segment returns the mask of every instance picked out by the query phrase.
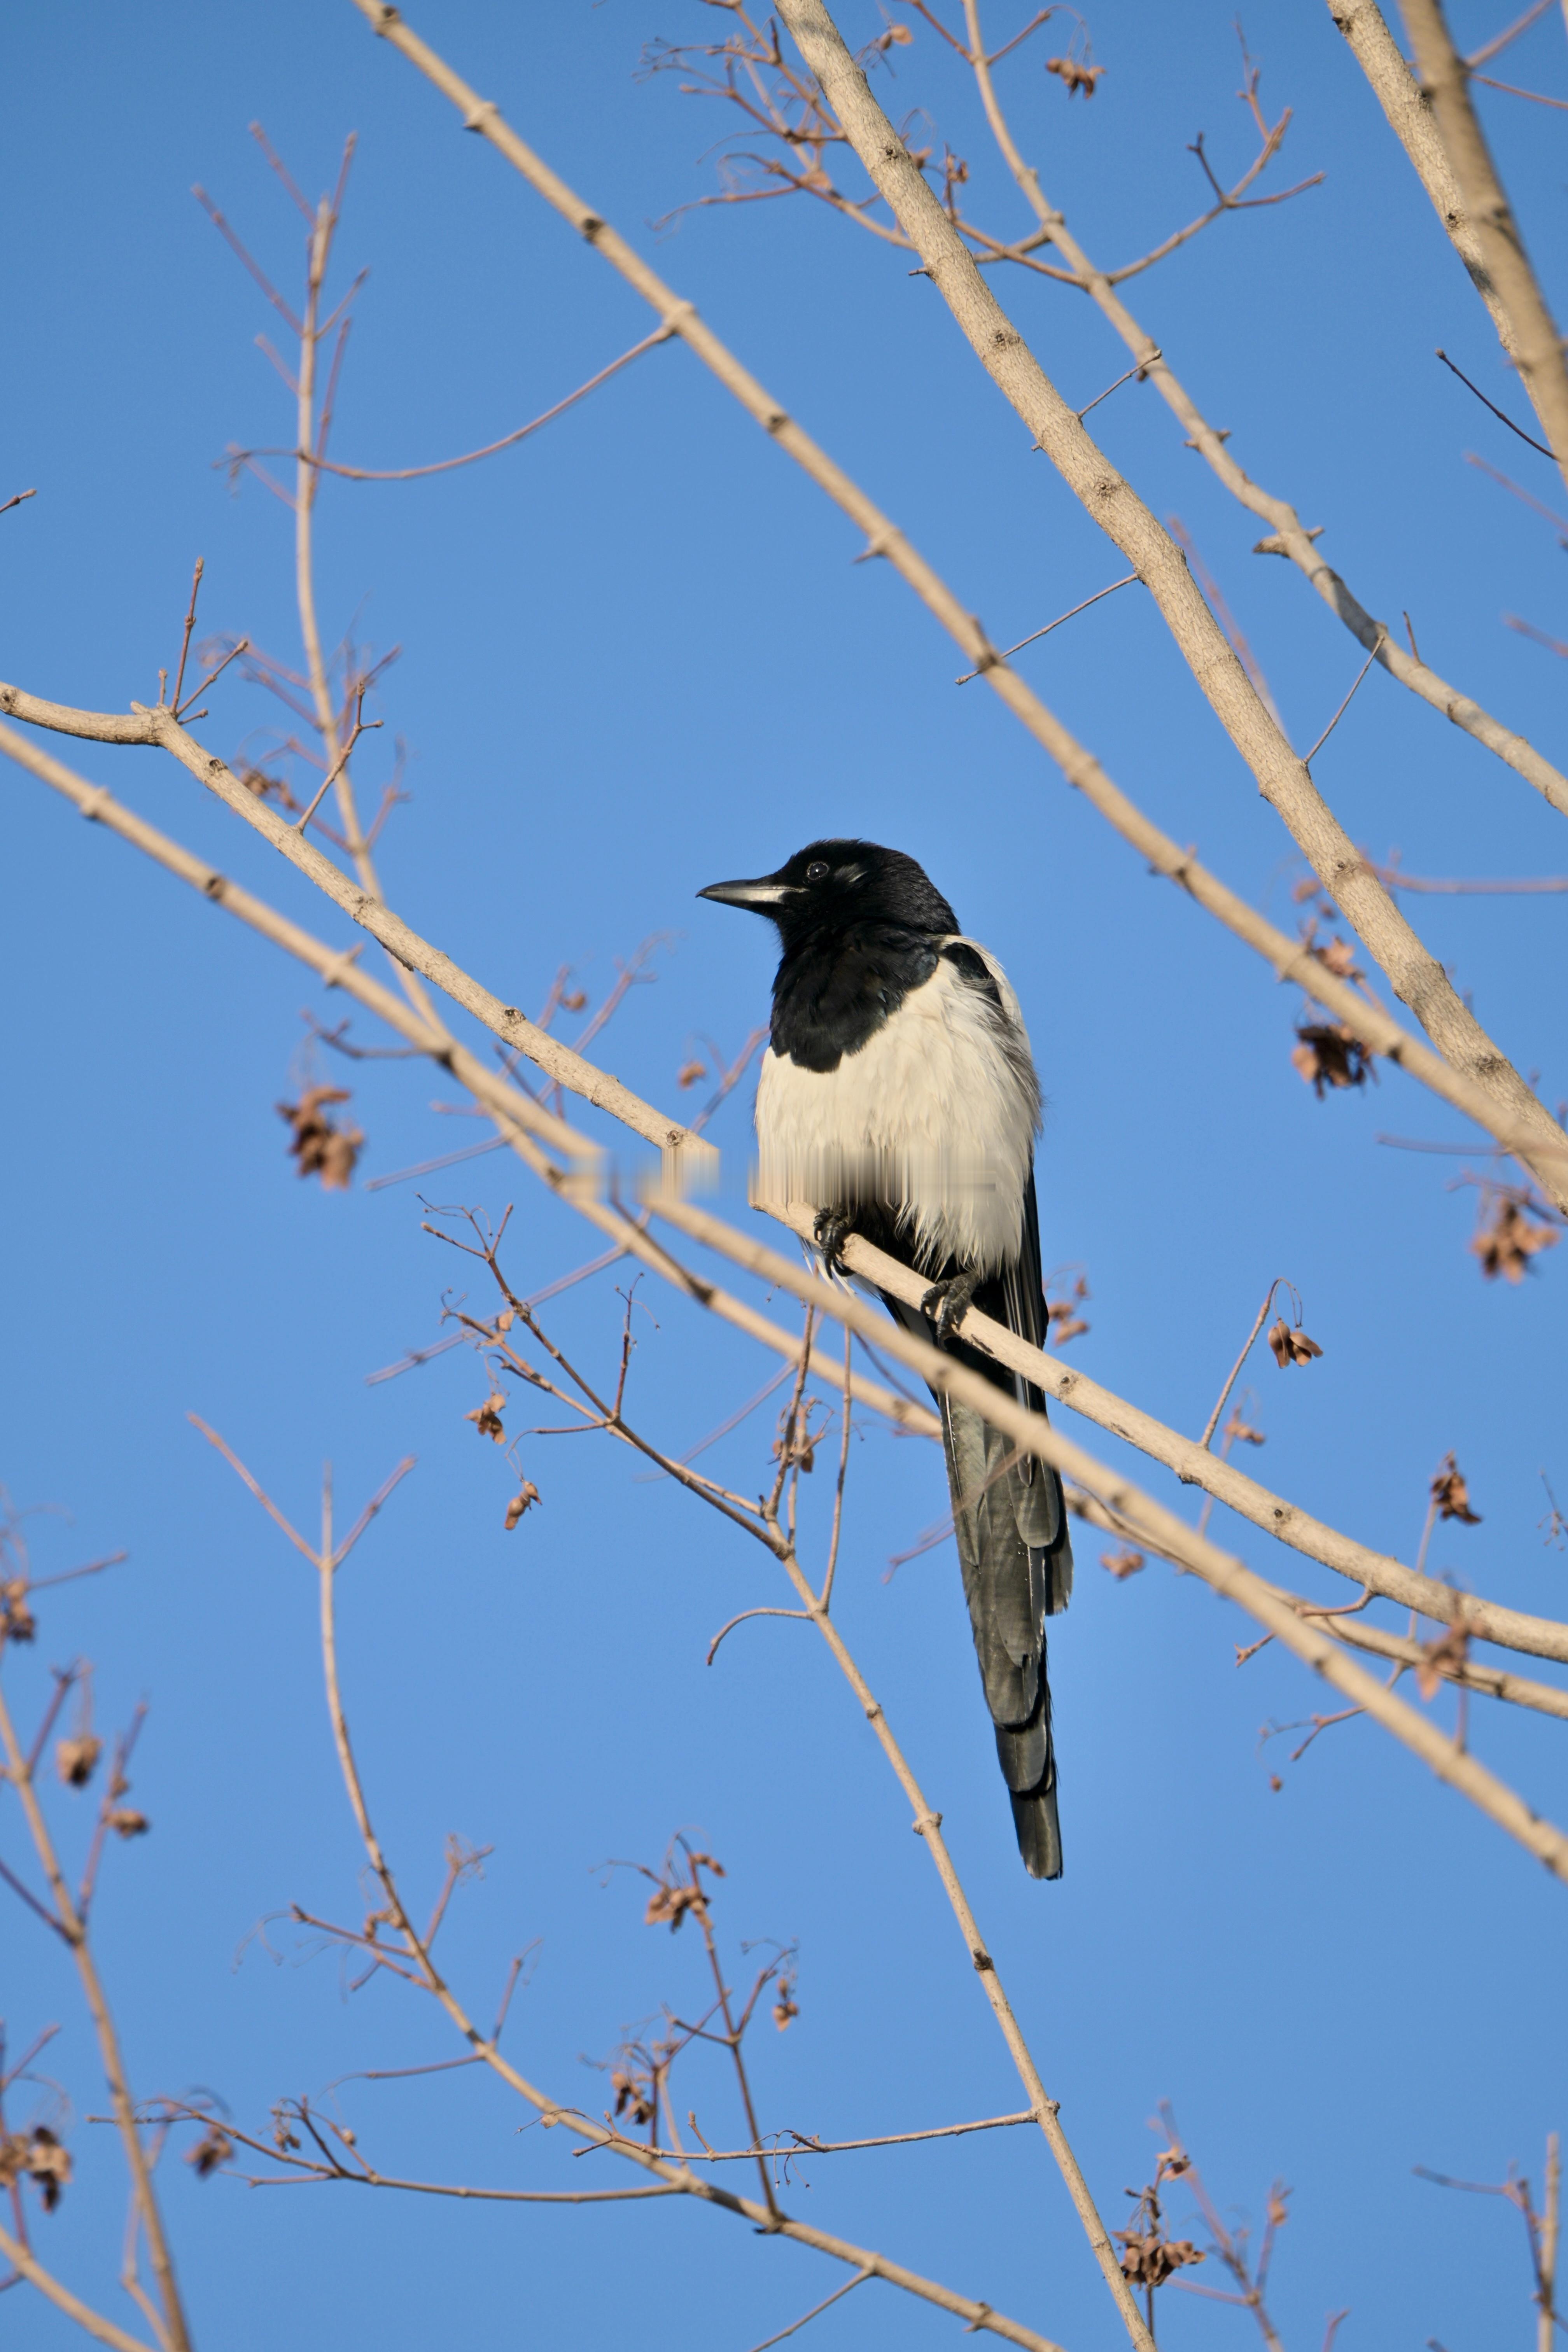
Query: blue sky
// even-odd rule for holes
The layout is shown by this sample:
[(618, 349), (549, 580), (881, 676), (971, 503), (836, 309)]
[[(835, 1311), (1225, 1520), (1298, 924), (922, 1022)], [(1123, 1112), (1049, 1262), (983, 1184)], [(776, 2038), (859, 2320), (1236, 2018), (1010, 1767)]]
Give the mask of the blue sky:
[[(1007, 2110), (1019, 2095), (906, 1811), (848, 1696), (798, 1626), (744, 1627), (703, 1667), (715, 1627), (773, 1599), (761, 1553), (597, 1443), (532, 1443), (524, 1461), (544, 1496), (508, 1535), (500, 1453), (463, 1418), (485, 1389), (461, 1354), (387, 1383), (365, 1376), (437, 1334), (450, 1255), (422, 1232), (418, 1195), (514, 1202), (509, 1270), (535, 1289), (592, 1255), (593, 1240), (502, 1157), (431, 1181), (329, 1196), (296, 1180), (275, 1106), (300, 1085), (309, 977), (7, 766), (0, 871), (10, 1142), (5, 1475), (44, 1574), (124, 1545), (114, 1573), (47, 1595), (39, 1644), (13, 1664), (18, 1704), (79, 1653), (107, 1724), (150, 1701), (135, 1792), (153, 1833), (110, 1862), (99, 1932), (138, 2088), (218, 2091), (241, 2120), (358, 2070), (452, 2054), (438, 2017), (390, 1985), (346, 1999), (331, 1958), (255, 1924), (293, 1902), (352, 1916), (360, 1865), (321, 1708), (309, 1575), (185, 1420), (216, 1428), (304, 1520), (329, 1455), (352, 1506), (405, 1453), (419, 1457), (342, 1596), (345, 1681), (388, 1846), (422, 1904), (439, 1881), (440, 1840), (495, 1847), (448, 1929), (450, 1963), (480, 2011), (540, 1937), (513, 2054), (563, 2098), (602, 2104), (604, 2058), (626, 2025), (696, 1998), (698, 1953), (595, 1869), (691, 1826), (729, 1871), (720, 1917), (742, 1939), (799, 1939), (801, 2015), (758, 2058), (768, 2124), (852, 2137)], [(1483, 1524), (1443, 1528), (1433, 1567), (1520, 1607), (1564, 1613), (1568, 1557), (1542, 1543), (1543, 1474), (1568, 1497), (1562, 1285), (1548, 1252), (1520, 1288), (1483, 1285), (1468, 1244), (1478, 1160), (1394, 1150), (1377, 1138), (1467, 1141), (1459, 1123), (1386, 1071), (1380, 1087), (1318, 1104), (1289, 1063), (1295, 1003), (1238, 944), (1146, 874), (962, 665), (895, 576), (679, 347), (658, 350), (545, 433), (487, 465), (404, 487), (329, 483), (320, 503), (323, 625), (400, 648), (362, 768), (367, 800), (405, 740), (408, 791), (384, 843), (392, 902), (510, 1003), (538, 1003), (569, 962), (596, 1004), (617, 959), (666, 933), (655, 986), (632, 992), (604, 1058), (667, 1105), (710, 1035), (731, 1054), (766, 1011), (769, 939), (694, 894), (716, 877), (763, 870), (819, 832), (889, 839), (916, 855), (1004, 961), (1031, 1024), (1050, 1108), (1039, 1169), (1047, 1265), (1083, 1267), (1093, 1291), (1074, 1360), (1179, 1428), (1198, 1430), (1269, 1280), (1286, 1275), (1326, 1352), (1283, 1381), (1259, 1363), (1260, 1475), (1334, 1523), (1409, 1558), (1427, 1480), (1456, 1448)], [(1068, 1875), (1027, 1884), (1011, 1848), (949, 1547), (887, 1579), (942, 1507), (941, 1470), (877, 1431), (856, 1449), (841, 1586), (845, 1626), (947, 1829), (1049, 2087), (1113, 2227), (1172, 2100), (1217, 2200), (1258, 2219), (1277, 2175), (1293, 2187), (1271, 2301), (1292, 2352), (1350, 2305), (1340, 2352), (1437, 2338), (1453, 2352), (1529, 2323), (1522, 2231), (1411, 2168), (1538, 2174), (1546, 2130), (1568, 2123), (1562, 2039), (1563, 1890), (1363, 1723), (1325, 1735), (1298, 1767), (1258, 1738), (1321, 1703), (1229, 1611), (1163, 1569), (1115, 1583), (1086, 1535), (1070, 1615), (1052, 1635)], [(26, 289), (5, 392), (5, 677), (101, 709), (151, 698), (205, 561), (204, 621), (297, 660), (288, 516), (216, 463), (230, 442), (288, 444), (288, 395), (254, 344), (277, 323), (188, 193), (196, 181), (290, 286), (300, 226), (246, 132), (258, 119), (312, 197), (358, 131), (339, 282), (368, 264), (333, 444), (345, 462), (399, 467), (473, 447), (524, 422), (647, 331), (630, 292), (347, 6), (79, 5), (12, 27), (14, 109), (2, 160), (14, 286)], [(1519, 405), (1491, 330), (1325, 10), (1250, 7), (1245, 32), (1272, 111), (1296, 110), (1275, 185), (1321, 171), (1293, 203), (1223, 222), (1134, 284), (1133, 305), (1254, 478), (1289, 497), (1370, 609), (1407, 609), (1438, 669), (1540, 744), (1560, 752), (1562, 670), (1501, 618), (1566, 633), (1557, 534), (1463, 460), (1472, 450), (1556, 504), (1551, 474), (1433, 358), (1440, 342), (1493, 398)], [(1123, 568), (981, 376), (931, 288), (823, 206), (747, 205), (648, 224), (713, 187), (721, 126), (672, 79), (637, 78), (645, 42), (704, 37), (712, 18), (688, 0), (544, 9), (430, 0), (413, 21), (574, 184), (690, 296), (746, 363), (909, 532), (1002, 644), (1105, 584)], [(251, 2193), (170, 2163), (168, 2206), (198, 2340), (746, 2345), (837, 2283), (798, 2250), (670, 2203), (634, 2212)], [(1230, 10), (1103, 5), (1091, 106), (1023, 53), (1008, 100), (1049, 191), (1097, 258), (1143, 251), (1199, 207), (1189, 142), (1233, 176), (1251, 155)], [(1022, 2133), (826, 2161), (795, 2208), (1083, 2349), (1115, 2338), (1111, 2312), (1045, 2150)], [(1147, 602), (1109, 600), (1020, 666), (1131, 794), (1276, 920), (1291, 920), (1292, 846), (1203, 703)], [(1519, 779), (1377, 672), (1315, 772), (1344, 824), (1413, 874), (1562, 873), (1561, 820)], [(1317, 736), (1361, 658), (1144, 386), (1096, 412), (1101, 442), (1162, 514), (1180, 514), (1258, 652), (1293, 740)], [(1490, 1031), (1553, 1103), (1566, 1093), (1562, 898), (1423, 898), (1405, 903)], [(39, 2239), (69, 2280), (114, 2305), (120, 2165), (73, 1989), (18, 1913), (5, 1930), (7, 2028), (17, 2042), (57, 2016), (79, 2178)], [(558, 2187), (567, 2161), (486, 2084), (458, 2075), (343, 2090), (367, 2147), (425, 2178)], [(684, 1451), (761, 1385), (772, 1365), (668, 1297), (640, 1318), (633, 1402)], [(316, 896), (147, 751), (52, 746), (202, 854), (336, 940)], [(432, 1073), (397, 1061), (353, 1065), (353, 1116), (385, 1175), (467, 1140)], [(1563, 194), (1558, 117), (1486, 93), (1488, 118), (1559, 316)], [(1125, 363), (1086, 302), (1033, 280), (1003, 296), (1067, 395), (1087, 401)], [(1020, 217), (933, 35), (897, 52), (899, 109), (920, 106), (973, 165), (981, 215)], [(1568, 1795), (1552, 1733), (1476, 1704), (1477, 1751), (1557, 1820)], [(954, 2324), (876, 2287), (816, 2323), (816, 2342), (949, 2341)], [(618, 1335), (614, 1276), (571, 1292), (550, 1328), (602, 1369)], [(1246, 2316), (1165, 2293), (1160, 2338), (1180, 2348), (1247, 2336)], [(226, 757), (271, 720), (264, 697), (225, 679), (202, 737)], [(1561, 25), (1549, 14), (1502, 77), (1567, 90)], [(1316, 1572), (1219, 1512), (1215, 1529), (1256, 1566), (1314, 1590)], [(713, 1450), (742, 1486), (763, 1475), (771, 1406)], [(743, 1093), (716, 1125), (737, 1209), (748, 1128)], [(42, 2307), (6, 2307), (28, 2345), (67, 2340)]]

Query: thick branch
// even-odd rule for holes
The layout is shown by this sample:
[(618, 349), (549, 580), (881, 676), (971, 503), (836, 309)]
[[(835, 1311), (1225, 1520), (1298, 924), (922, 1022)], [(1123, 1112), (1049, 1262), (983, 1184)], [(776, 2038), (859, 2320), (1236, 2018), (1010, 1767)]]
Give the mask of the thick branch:
[[(228, 913), (318, 973), (326, 985), (341, 988), (458, 1079), (499, 1122), (504, 1139), (516, 1142), (519, 1129), (552, 1140), (560, 1125), (477, 1057), (426, 1024), (395, 995), (362, 973), (350, 959), (278, 913), (117, 802), (105, 787), (90, 785), (24, 736), (0, 725), (0, 751), (47, 783), (89, 818), (118, 835)], [(799, 1359), (800, 1340), (749, 1306), (679, 1267), (662, 1248), (623, 1217), (596, 1201), (581, 1209), (623, 1248), (717, 1317), (794, 1362)], [(935, 1413), (856, 1373), (850, 1383), (854, 1399), (912, 1435), (941, 1436)], [(842, 1371), (831, 1354), (815, 1344), (810, 1354), (813, 1371), (837, 1384)], [(584, 1141), (574, 1129), (563, 1129), (564, 1150), (579, 1153)], [(564, 1191), (571, 1181), (544, 1162), (549, 1180)], [(542, 1173), (540, 1162), (524, 1155), (534, 1173)]]
[[(1184, 1484), (1197, 1485), (1253, 1524), (1363, 1587), (1437, 1622), (1464, 1624), (1475, 1637), (1568, 1663), (1568, 1625), (1517, 1612), (1458, 1591), (1320, 1522), (1207, 1450), (972, 1307), (963, 1322), (963, 1339), (1054, 1398), (1172, 1469)], [(920, 1275), (860, 1238), (850, 1234), (841, 1248), (845, 1265), (872, 1284), (918, 1307), (930, 1286)], [(752, 1245), (710, 1218), (702, 1237), (729, 1255), (734, 1242), (745, 1253)], [(763, 1204), (805, 1240), (813, 1234), (810, 1211)]]
[[(1522, 1799), (1378, 1682), (1341, 1655), (1332, 1640), (1279, 1599), (1273, 1587), (1161, 1505), (958, 1360), (890, 1324), (879, 1310), (758, 1244), (742, 1244), (753, 1273), (870, 1340), (922, 1377), (933, 1389), (963, 1401), (1019, 1445), (1078, 1481), (1124, 1521), (1131, 1533), (1238, 1604), (1321, 1676), (1378, 1721), (1435, 1771), (1568, 1885), (1568, 1835), (1528, 1809)], [(738, 1260), (742, 1251), (722, 1223), (688, 1203), (665, 1199), (654, 1203), (656, 1214)]]
[[(504, 1005), (332, 864), (256, 794), (247, 790), (220, 759), (207, 753), (163, 708), (139, 709), (130, 720), (48, 703), (7, 686), (0, 686), (0, 708), (27, 723), (91, 740), (158, 745), (167, 750), (401, 962), (422, 973), (509, 1045), (517, 1048), (561, 1086), (609, 1113), (630, 1129), (689, 1164), (713, 1165), (714, 1149), (544, 1032), (515, 1008)], [(508, 1115), (543, 1132), (548, 1120), (557, 1146), (580, 1159), (595, 1153), (592, 1142), (535, 1106), (516, 1107)]]
[(1114, 289), (1121, 273), (1105, 273), (1094, 265), (1041, 190), (1037, 172), (1021, 156), (997, 98), (979, 26), (978, 0), (964, 0), (973, 68), (994, 136), (1025, 197), (1102, 313), (1183, 426), (1186, 436), (1243, 507), (1270, 524), (1270, 533), (1257, 551), (1284, 554), (1295, 563), (1331, 611), (1391, 675), (1513, 768), (1562, 814), (1568, 816), (1568, 779), (1523, 738), (1500, 723), (1415, 656), (1403, 652), (1386, 625), (1371, 615), (1319, 551), (1292, 505), (1251, 481), (1172, 369), (1163, 350), (1133, 317)]
[(780, 11), (864, 165), (921, 253), (926, 269), (982, 363), (1079, 500), (1142, 577), (1203, 692), (1267, 797), (1279, 813), (1323, 885), (1450, 1065), (1468, 1075), (1534, 1139), (1522, 1156), (1561, 1206), (1568, 1202), (1568, 1139), (1479, 1024), (1321, 797), (1310, 773), (1262, 703), (1167, 531), (1104, 455), (1046, 373), (1000, 304), (973, 255), (888, 119), (820, 0), (780, 0)]
[(47, 2270), (26, 2245), (0, 2225), (0, 2252), (19, 2273), (58, 2307), (65, 2315), (94, 2339), (117, 2348), (117, 2352), (153, 2352), (153, 2347), (125, 2332), (84, 2304)]
[(1491, 316), (1504, 348), (1511, 353), (1511, 326), (1490, 275), (1477, 232), (1459, 191), (1435, 123), (1428, 100), (1415, 82), (1375, 0), (1328, 0), (1330, 15), (1358, 61), (1390, 125), (1405, 149), (1445, 229)]
[(1568, 371), (1564, 367), (1563, 347), (1470, 99), (1468, 69), (1455, 48), (1439, 0), (1400, 0), (1417, 64), (1421, 85), (1510, 331), (1502, 339), (1564, 477), (1568, 480)]

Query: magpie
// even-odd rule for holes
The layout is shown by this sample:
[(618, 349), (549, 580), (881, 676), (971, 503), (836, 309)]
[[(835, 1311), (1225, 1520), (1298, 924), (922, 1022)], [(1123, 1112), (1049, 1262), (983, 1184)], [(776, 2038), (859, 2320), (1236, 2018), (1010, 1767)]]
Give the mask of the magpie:
[[(815, 841), (767, 877), (710, 885), (700, 897), (761, 913), (775, 924), (783, 946), (755, 1106), (761, 1198), (811, 1208), (819, 1254), (833, 1272), (845, 1239), (853, 1232), (931, 1279), (920, 1309), (880, 1293), (900, 1324), (947, 1350), (1032, 1412), (1045, 1412), (1043, 1393), (963, 1341), (959, 1329), (971, 1304), (1037, 1347), (1047, 1336), (1033, 1150), (1040, 1124), (1040, 1091), (1018, 1003), (995, 957), (962, 933), (952, 908), (911, 856), (857, 839)], [(1033, 1877), (1057, 1878), (1062, 1867), (1044, 1620), (1068, 1603), (1073, 1562), (1060, 1481), (1054, 1468), (1017, 1449), (972, 1408), (938, 1394), (957, 1548), (980, 1670), (1023, 1862)]]

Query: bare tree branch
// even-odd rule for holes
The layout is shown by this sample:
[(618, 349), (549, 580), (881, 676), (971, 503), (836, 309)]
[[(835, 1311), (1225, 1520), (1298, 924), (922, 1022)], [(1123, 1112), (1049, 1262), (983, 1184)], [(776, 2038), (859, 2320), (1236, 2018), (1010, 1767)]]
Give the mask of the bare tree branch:
[(1534, 1139), (1523, 1156), (1562, 1206), (1568, 1206), (1568, 1138), (1463, 1003), (1440, 966), (1363, 862), (1256, 693), (1168, 533), (1097, 446), (1019, 334), (853, 59), (821, 0), (780, 0), (779, 11), (864, 164), (919, 249), (928, 272), (984, 368), (1088, 511), (1140, 572), (1213, 710), (1329, 892), (1450, 1065), (1477, 1081)]
[(1468, 94), (1467, 67), (1455, 48), (1439, 0), (1401, 0), (1401, 7), (1436, 129), (1474, 229), (1486, 269), (1510, 330), (1503, 341), (1564, 478), (1568, 480), (1568, 378), (1562, 344)]

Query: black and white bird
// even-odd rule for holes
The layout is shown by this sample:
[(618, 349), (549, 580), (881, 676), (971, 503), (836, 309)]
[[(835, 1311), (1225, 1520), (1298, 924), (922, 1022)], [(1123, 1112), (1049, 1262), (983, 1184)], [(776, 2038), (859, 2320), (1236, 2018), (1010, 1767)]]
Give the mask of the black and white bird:
[[(971, 1304), (1037, 1347), (1047, 1335), (1033, 1151), (1040, 1123), (1040, 1092), (1018, 1002), (994, 956), (961, 932), (952, 908), (910, 856), (858, 840), (821, 840), (800, 851), (772, 875), (713, 885), (698, 895), (769, 917), (783, 942), (756, 1102), (761, 1198), (811, 1207), (819, 1247), (830, 1268), (852, 1231), (931, 1279), (921, 1310), (882, 1294), (885, 1306), (907, 1328), (942, 1346), (1035, 1412), (1046, 1410), (1041, 1392), (955, 1336)], [(939, 1396), (955, 1533), (980, 1670), (1023, 1859), (1032, 1876), (1056, 1878), (1062, 1868), (1044, 1621), (1068, 1602), (1073, 1562), (1060, 1481), (1051, 1467), (1016, 1448), (971, 1408)]]

